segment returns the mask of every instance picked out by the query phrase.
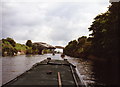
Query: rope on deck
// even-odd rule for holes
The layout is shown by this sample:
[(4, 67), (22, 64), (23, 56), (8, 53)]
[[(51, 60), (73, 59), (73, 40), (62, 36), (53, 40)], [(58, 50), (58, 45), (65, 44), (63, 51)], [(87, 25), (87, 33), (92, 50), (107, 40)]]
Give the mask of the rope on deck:
[(62, 87), (61, 76), (60, 77), (60, 72), (58, 72), (58, 81), (59, 87)]

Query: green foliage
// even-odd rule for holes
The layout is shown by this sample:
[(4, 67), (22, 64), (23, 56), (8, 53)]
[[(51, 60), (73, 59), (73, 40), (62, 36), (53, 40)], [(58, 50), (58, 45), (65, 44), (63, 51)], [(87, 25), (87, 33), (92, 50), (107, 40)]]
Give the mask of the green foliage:
[(53, 53), (53, 51), (49, 49), (44, 49), (42, 50), (43, 54), (52, 53)]
[(32, 47), (32, 41), (31, 40), (27, 40), (26, 45), (26, 46), (31, 47)]
[(85, 44), (85, 43), (87, 39), (87, 37), (85, 36), (81, 36), (83, 37), (78, 38), (78, 43), (82, 45)]
[(16, 54), (17, 52), (17, 50), (6, 40), (5, 39), (3, 44), (2, 42), (2, 56), (13, 56), (15, 52)]
[[(120, 2), (115, 2), (117, 3), (112, 3), (112, 4), (109, 8), (109, 10), (105, 13), (101, 14), (96, 17), (95, 18), (93, 23), (89, 29), (93, 33), (91, 34), (92, 38), (92, 42), (91, 47), (89, 53), (95, 56), (97, 60), (94, 64), (95, 65), (94, 70), (94, 71), (96, 74), (97, 79), (101, 80), (99, 81), (101, 82), (108, 85), (118, 85), (119, 83), (119, 77), (118, 79), (119, 73), (119, 58), (120, 56), (119, 49), (120, 33), (119, 35), (120, 21)], [(114, 81), (112, 80), (113, 78), (114, 80)]]
[(79, 38), (78, 37), (78, 41), (73, 41), (69, 42), (69, 44), (65, 47), (64, 52), (66, 54), (70, 56), (81, 57), (80, 55), (82, 54), (82, 56), (85, 54), (90, 54), (94, 55), (98, 57), (102, 57), (108, 59), (106, 58), (111, 58), (117, 56), (115, 57), (119, 56), (119, 39), (120, 41), (119, 35), (120, 19), (119, 14), (120, 16), (120, 2), (118, 3), (112, 3), (114, 4), (110, 6), (108, 11), (99, 15), (94, 18), (94, 21), (92, 25), (90, 26), (89, 31), (91, 31), (93, 32), (89, 35), (93, 36), (88, 38), (84, 36), (83, 36)]
[(26, 50), (26, 54), (38, 54), (39, 52), (39, 50), (38, 49), (34, 49), (31, 47), (30, 47)]
[(35, 50), (33, 50), (33, 54), (38, 54), (39, 52), (39, 50), (37, 49)]
[(32, 49), (35, 50), (39, 48), (35, 45), (32, 45)]
[[(120, 21), (120, 2), (115, 2), (110, 6), (108, 11), (95, 17), (93, 22), (89, 29), (89, 31), (93, 31), (92, 32), (90, 35), (92, 36), (88, 38), (84, 37), (80, 37), (77, 42), (77, 44), (75, 43), (74, 45), (73, 41), (69, 42), (69, 44), (65, 47), (64, 52), (64, 54), (75, 57), (85, 57), (90, 58), (95, 61), (93, 61), (95, 67), (93, 67), (93, 68), (95, 75), (95, 77), (99, 80), (97, 81), (103, 83), (101, 84), (114, 85), (119, 85), (119, 63), (120, 65), (119, 61), (120, 57), (119, 49), (120, 33), (119, 35)], [(113, 80), (114, 78), (114, 82)]]
[(13, 39), (8, 37), (9, 38), (3, 39), (2, 40), (3, 43), (8, 43), (9, 42), (14, 48), (16, 44), (16, 43)]
[(26, 50), (26, 54), (33, 54), (33, 51), (31, 46), (30, 48)]
[[(27, 46), (22, 44), (17, 43), (11, 38), (5, 38), (7, 39), (2, 39), (2, 56), (12, 56), (16, 55), (18, 51), (20, 52), (24, 52), (22, 53), (25, 54), (26, 50), (31, 48)], [(36, 52), (36, 51), (35, 50), (35, 52)]]
[(64, 53), (65, 54), (69, 56), (76, 57), (83, 57), (81, 58), (85, 57), (84, 58), (88, 55), (88, 51), (90, 47), (91, 43), (91, 41), (86, 39), (88, 38), (85, 36), (81, 36), (83, 37), (78, 38), (78, 41), (74, 40), (69, 42), (67, 46), (65, 47), (63, 51)]
[(119, 34), (120, 20), (120, 16), (119, 18), (120, 12), (120, 2), (118, 3), (113, 3), (112, 7), (111, 5), (108, 12), (101, 14), (96, 17), (95, 17), (94, 21), (95, 20), (89, 29), (91, 31), (92, 31), (91, 37), (92, 36), (93, 36), (91, 49), (93, 50), (91, 50), (92, 54), (93, 54), (99, 57), (107, 57), (105, 58), (109, 57), (108, 58), (113, 56), (115, 56), (113, 57), (118, 56), (119, 53), (118, 52), (119, 48), (118, 50), (119, 42)]
[(66, 47), (65, 47), (63, 51), (66, 55), (73, 56), (75, 50), (75, 46), (77, 46), (77, 41), (75, 40), (71, 41), (70, 41)]
[(26, 51), (29, 47), (22, 44), (17, 43), (15, 47), (18, 51)]

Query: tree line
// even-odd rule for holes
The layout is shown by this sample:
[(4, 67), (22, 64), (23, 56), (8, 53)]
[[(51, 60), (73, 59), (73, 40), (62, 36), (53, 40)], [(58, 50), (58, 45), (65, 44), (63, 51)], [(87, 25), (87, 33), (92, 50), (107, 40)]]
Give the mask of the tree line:
[(120, 38), (119, 34), (120, 22), (120, 2), (114, 2), (105, 13), (100, 14), (95, 17), (93, 23), (92, 21), (92, 25), (88, 28), (90, 32), (91, 30), (92, 32), (88, 38), (84, 36), (81, 37), (76, 40), (70, 41), (67, 46), (66, 46), (64, 50), (64, 54), (68, 55), (69, 56), (82, 58), (91, 59), (96, 62), (94, 62), (95, 65), (94, 70), (96, 73), (96, 77), (99, 78), (100, 81), (106, 84), (119, 84), (119, 77), (118, 79), (119, 73), (119, 54), (120, 56), (119, 49), (119, 44)]
[(117, 3), (114, 3), (110, 6), (108, 11), (104, 13), (100, 14), (95, 17), (93, 22), (91, 26), (88, 28), (90, 32), (91, 30), (92, 32), (88, 38), (85, 36), (79, 37), (78, 40), (74, 40), (69, 42), (67, 46), (65, 47), (64, 52), (66, 54), (70, 56), (79, 57), (83, 57), (79, 55), (83, 54), (86, 55), (86, 52), (90, 54), (92, 54), (98, 57), (104, 57), (108, 58), (113, 57), (118, 57), (119, 55), (119, 48), (118, 50), (119, 44), (119, 39), (120, 41), (119, 35), (120, 19), (119, 14), (120, 16), (120, 9), (119, 11), (120, 7), (120, 2), (115, 2)]
[[(0, 40), (0, 53), (3, 57), (6, 56), (12, 56), (22, 54), (26, 54), (37, 55), (37, 54), (41, 55), (42, 54), (53, 53), (53, 50), (52, 49), (48, 49), (41, 45), (37, 45), (30, 40), (27, 40), (25, 44), (16, 43), (14, 39), (13, 38), (9, 38), (8, 36), (8, 38)], [(55, 53), (59, 53), (60, 52), (54, 51)]]
[(16, 43), (14, 40), (14, 39), (7, 37), (9, 38), (3, 39), (1, 40), (2, 44), (1, 42), (0, 44), (2, 47), (2, 53), (1, 53), (3, 57), (6, 56), (12, 56), (16, 55), (20, 53), (21, 54), (39, 54), (39, 50), (38, 47), (37, 47), (33, 44), (31, 40), (26, 40), (28, 41), (24, 44)]
[(88, 56), (91, 44), (91, 40), (90, 39), (92, 38), (88, 38), (85, 36), (81, 36), (83, 37), (78, 38), (78, 40), (74, 40), (69, 42), (67, 46), (65, 47), (63, 51), (64, 53), (65, 54), (69, 56), (81, 58), (86, 58)]

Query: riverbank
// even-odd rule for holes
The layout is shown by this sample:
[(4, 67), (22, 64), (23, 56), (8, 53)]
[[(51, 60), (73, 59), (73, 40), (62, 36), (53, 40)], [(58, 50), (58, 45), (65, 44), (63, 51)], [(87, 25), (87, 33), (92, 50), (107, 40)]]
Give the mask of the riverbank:
[(119, 58), (116, 58), (113, 60), (110, 58), (106, 60), (104, 59), (106, 58), (95, 57), (97, 56), (89, 55), (91, 56), (87, 56), (89, 57), (84, 59), (85, 58), (76, 58), (79, 60), (83, 60), (87, 62), (87, 61), (91, 61), (93, 67), (92, 68), (93, 74), (91, 75), (93, 75), (95, 79), (95, 83), (91, 85), (96, 86), (101, 86), (99, 85), (104, 86), (119, 86), (119, 76), (118, 78), (119, 74), (119, 60), (114, 60)]
[(55, 47), (46, 43), (40, 42), (32, 43), (32, 41), (30, 40), (26, 40), (28, 41), (24, 44), (17, 43), (13, 40), (15, 39), (9, 38), (4, 39), (0, 40), (0, 54), (1, 52), (3, 57), (8, 56), (12, 56), (23, 55), (27, 54), (28, 55), (29, 54), (34, 55), (41, 54), (39, 55), (47, 53), (51, 53), (55, 52), (54, 49), (57, 49)]
[(0, 44), (1, 46), (2, 54), (3, 58), (5, 56), (14, 56), (19, 55), (26, 54), (27, 50), (31, 48), (23, 44), (17, 43), (11, 38), (5, 38), (7, 39), (2, 39)]

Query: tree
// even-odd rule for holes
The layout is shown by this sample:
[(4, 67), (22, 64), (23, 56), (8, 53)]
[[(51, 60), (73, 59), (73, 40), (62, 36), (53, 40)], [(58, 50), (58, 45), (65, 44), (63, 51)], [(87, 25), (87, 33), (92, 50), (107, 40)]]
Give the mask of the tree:
[(27, 40), (26, 44), (28, 47), (32, 47), (32, 41), (31, 40)]
[(65, 47), (63, 52), (67, 55), (74, 57), (82, 58), (86, 58), (86, 57), (88, 54), (91, 44), (91, 40), (87, 40), (87, 37), (85, 36), (81, 36), (83, 37), (79, 37), (78, 40), (79, 41), (74, 40), (69, 42), (67, 46)]
[(17, 51), (8, 41), (4, 41), (4, 43), (2, 43), (2, 56), (13, 56), (15, 52), (16, 54), (17, 52)]
[(63, 51), (64, 51), (64, 53), (70, 56), (74, 56), (75, 50), (77, 45), (77, 41), (75, 40), (71, 41), (70, 41), (66, 47), (65, 47)]
[(9, 38), (3, 39), (2, 38), (3, 44), (6, 40), (7, 41), (14, 47), (15, 47), (16, 43), (13, 39), (8, 37)]
[[(110, 6), (108, 11), (95, 17), (93, 23), (89, 29), (91, 32), (92, 30), (92, 35), (91, 33), (92, 39), (92, 43), (90, 52), (97, 57), (98, 60), (99, 58), (99, 61), (95, 62), (95, 65), (94, 70), (96, 74), (96, 77), (102, 82), (106, 84), (113, 85), (118, 85), (119, 83), (119, 77), (118, 79), (119, 71), (118, 73), (119, 65), (119, 55), (120, 57), (119, 46), (120, 36), (119, 32), (120, 24), (120, 2), (115, 2)], [(100, 59), (104, 60), (105, 61), (100, 61)], [(113, 78), (114, 80), (114, 81), (112, 80)]]
[(110, 6), (108, 11), (95, 17), (94, 20), (95, 20), (89, 29), (91, 32), (92, 30), (92, 34), (89, 34), (93, 37), (92, 42), (92, 49), (94, 49), (93, 52), (93, 54), (99, 57), (106, 57), (106, 58), (108, 57), (109, 58), (113, 56), (114, 57), (119, 55), (118, 51), (119, 52), (118, 46), (119, 48), (119, 34), (120, 20), (120, 16), (119, 18), (120, 12), (120, 2), (116, 2), (118, 3), (113, 3), (112, 6)]

